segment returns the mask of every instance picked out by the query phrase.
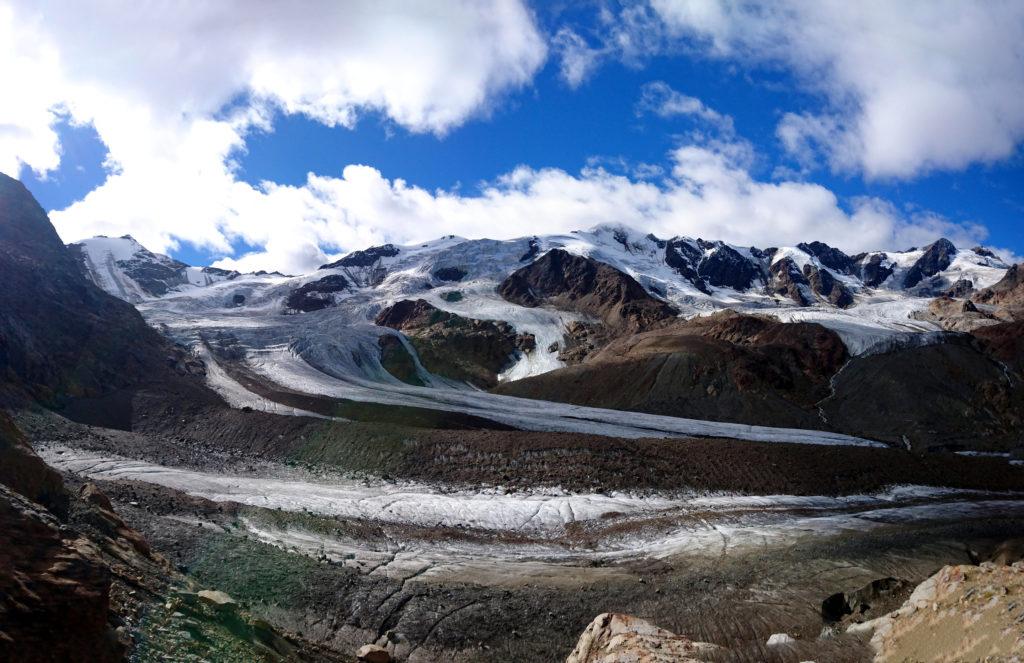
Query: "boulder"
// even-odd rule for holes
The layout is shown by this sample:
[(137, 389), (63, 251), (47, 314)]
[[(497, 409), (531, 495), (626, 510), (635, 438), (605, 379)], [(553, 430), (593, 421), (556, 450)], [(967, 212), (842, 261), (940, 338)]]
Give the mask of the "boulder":
[(566, 663), (701, 663), (707, 656), (723, 650), (718, 645), (694, 641), (661, 628), (645, 620), (629, 615), (613, 613), (603, 613), (593, 620), (580, 637), (575, 648), (566, 659)]
[(952, 663), (956, 661), (1011, 661), (1024, 656), (1024, 640), (1020, 636), (1020, 626), (1024, 619), (1024, 603), (1018, 598), (1024, 590), (1024, 562), (1018, 562), (1011, 566), (1000, 566), (986, 562), (980, 566), (947, 566), (917, 586), (902, 607), (884, 616), (850, 629), (856, 632), (870, 634), (876, 663), (894, 663), (902, 661), (931, 661)]
[(209, 604), (220, 608), (224, 608), (236, 605), (236, 601), (225, 592), (217, 590), (202, 590), (196, 593), (199, 598)]
[(771, 647), (775, 647), (790, 646), (796, 644), (796, 639), (792, 636), (786, 633), (775, 633), (770, 636), (766, 642), (766, 646)]
[(393, 660), (391, 654), (383, 647), (373, 644), (368, 644), (359, 648), (356, 654), (357, 661), (367, 663), (389, 663)]

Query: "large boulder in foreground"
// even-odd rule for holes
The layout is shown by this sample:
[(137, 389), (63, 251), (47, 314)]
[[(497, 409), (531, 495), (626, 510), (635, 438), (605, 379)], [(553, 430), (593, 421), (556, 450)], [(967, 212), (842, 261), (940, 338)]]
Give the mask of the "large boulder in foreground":
[(629, 615), (613, 613), (603, 613), (594, 619), (580, 637), (575, 648), (566, 660), (566, 663), (700, 663), (707, 660), (706, 656), (722, 650), (716, 645), (694, 641), (661, 628), (645, 620)]
[(875, 620), (850, 627), (853, 632), (870, 633), (876, 663), (895, 663), (905, 661), (928, 661), (952, 663), (958, 661), (1012, 661), (1024, 656), (1024, 639), (1021, 635), (1024, 611), (1024, 563), (1019, 562), (1011, 566), (999, 566), (989, 563), (978, 566), (947, 566), (918, 586), (900, 609)]
[(117, 638), (109, 621), (111, 577), (97, 547), (85, 537), (64, 531), (59, 521), (42, 506), (0, 484), (0, 529), (4, 534), (4, 542), (0, 549), (0, 650), (7, 661), (94, 661), (98, 663), (123, 660), (126, 647)]

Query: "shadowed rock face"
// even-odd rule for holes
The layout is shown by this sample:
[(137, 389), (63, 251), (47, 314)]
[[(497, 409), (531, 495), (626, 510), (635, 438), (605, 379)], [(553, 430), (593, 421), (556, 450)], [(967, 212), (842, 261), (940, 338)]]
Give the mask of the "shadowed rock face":
[(847, 308), (853, 305), (854, 299), (848, 288), (836, 279), (826, 270), (817, 268), (809, 263), (804, 267), (804, 273), (812, 290), (833, 305), (842, 308)]
[(924, 253), (908, 271), (904, 279), (904, 288), (910, 288), (916, 286), (925, 278), (930, 277), (948, 268), (957, 251), (955, 247), (949, 240), (942, 238), (927, 247)]
[(387, 275), (387, 270), (383, 264), (383, 259), (396, 256), (400, 253), (400, 249), (391, 244), (386, 244), (381, 246), (355, 251), (334, 262), (323, 265), (318, 269), (341, 269), (352, 283), (360, 287), (374, 287), (382, 283)]
[(969, 296), (974, 290), (974, 285), (972, 281), (968, 279), (959, 279), (952, 284), (947, 290), (942, 293), (945, 296), (953, 298), (963, 298)]
[(809, 243), (801, 243), (796, 246), (803, 251), (818, 258), (822, 265), (841, 273), (852, 275), (856, 274), (855, 262), (852, 258), (840, 250), (819, 241), (813, 241)]
[(1013, 321), (983, 327), (972, 330), (972, 334), (979, 339), (986, 353), (1005, 363), (1024, 379), (1024, 320)]
[[(1003, 366), (993, 360), (986, 347), (973, 342), (969, 336), (951, 336), (941, 344), (902, 348), (888, 353), (856, 358), (833, 379), (835, 394), (820, 406), (833, 430), (923, 449), (928, 448), (1006, 450), (1019, 446), (1021, 432), (1024, 428), (1024, 392), (1019, 388), (1022, 375), (1008, 376)], [(988, 327), (974, 333), (984, 334)]]
[(860, 276), (865, 286), (872, 287), (877, 287), (887, 280), (893, 274), (893, 268), (887, 264), (888, 257), (885, 253), (871, 255), (866, 261), (860, 260)]
[(393, 257), (399, 254), (399, 249), (391, 244), (386, 244), (381, 246), (373, 247), (363, 250), (355, 251), (334, 262), (323, 265), (318, 269), (327, 269), (341, 267), (369, 267), (375, 265), (381, 258), (388, 257)]
[(769, 285), (770, 292), (789, 298), (801, 306), (809, 306), (813, 301), (810, 295), (810, 283), (792, 259), (787, 257), (780, 260), (771, 265), (770, 269), (771, 279)]
[(173, 379), (177, 351), (146, 323), (133, 306), (102, 291), (83, 276), (77, 262), (60, 240), (41, 207), (20, 182), (0, 174), (0, 296), (0, 375), (9, 397), (13, 391), (23, 392), (53, 406), (71, 397), (95, 397), (144, 383)]
[[(516, 353), (533, 351), (535, 343), (532, 335), (518, 335), (511, 326), (504, 322), (474, 320), (438, 309), (424, 300), (404, 300), (383, 310), (376, 319), (376, 324), (401, 331), (409, 340), (419, 356), (424, 368), (434, 374), (488, 388), (497, 385), (497, 376), (510, 362)], [(393, 341), (382, 342), (382, 359), (388, 360), (384, 367), (401, 380), (415, 384), (419, 380), (402, 355), (403, 348), (396, 347)]]
[(445, 267), (435, 270), (433, 273), (433, 277), (441, 281), (452, 282), (461, 281), (467, 274), (466, 270), (456, 267)]
[(665, 245), (665, 263), (674, 270), (692, 283), (702, 292), (709, 295), (710, 291), (706, 279), (699, 273), (698, 269), (704, 253), (691, 243), (684, 240), (672, 240), (665, 242), (658, 242)]
[(698, 267), (698, 273), (711, 285), (717, 287), (727, 287), (742, 291), (748, 290), (762, 274), (758, 265), (731, 247), (721, 242), (699, 242), (702, 249), (711, 251), (702, 260)]
[(291, 311), (302, 312), (309, 312), (323, 309), (334, 305), (333, 293), (344, 291), (350, 287), (348, 281), (344, 276), (333, 274), (312, 282), (307, 283), (292, 291), (286, 300), (286, 308)]
[(126, 649), (116, 639), (108, 622), (110, 602), (110, 575), (94, 545), (83, 537), (62, 536), (59, 522), (41, 506), (0, 485), (0, 528), (4, 533), (4, 545), (0, 547), (0, 646), (11, 661), (74, 660), (106, 662), (122, 660)]
[(571, 254), (561, 249), (554, 249), (527, 266), (519, 269), (504, 280), (498, 287), (499, 294), (508, 301), (528, 307), (546, 305), (598, 317), (610, 326), (621, 329), (639, 330), (676, 316), (676, 311), (666, 303), (651, 296), (635, 279), (604, 263)]

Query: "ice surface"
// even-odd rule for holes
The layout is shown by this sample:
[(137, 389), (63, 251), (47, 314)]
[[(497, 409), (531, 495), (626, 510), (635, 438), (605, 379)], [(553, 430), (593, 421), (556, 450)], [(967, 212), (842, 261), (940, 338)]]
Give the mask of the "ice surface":
[[(421, 570), (432, 565), (475, 565), (498, 561), (567, 563), (591, 557), (612, 561), (640, 557), (666, 557), (683, 554), (716, 555), (773, 544), (784, 545), (807, 537), (829, 535), (847, 529), (860, 531), (885, 525), (928, 520), (967, 520), (1001, 514), (1024, 514), (1024, 495), (900, 485), (880, 493), (837, 497), (780, 495), (752, 496), (730, 494), (692, 495), (577, 494), (554, 490), (506, 494), (503, 490), (447, 491), (426, 484), (347, 480), (315, 481), (310, 479), (228, 475), (165, 467), (122, 457), (59, 446), (43, 446), (38, 452), (50, 465), (97, 479), (146, 481), (216, 501), (229, 501), (272, 509), (421, 527), (452, 527), (497, 532), (516, 532), (530, 538), (525, 544), (498, 544), (456, 540), (394, 540), (394, 534), (369, 541), (331, 537), (294, 527), (273, 526), (248, 516), (243, 519), (245, 529), (262, 541), (309, 554), (324, 554), (337, 560), (351, 559), (366, 570)], [(589, 522), (593, 526), (624, 521), (650, 523), (627, 534), (607, 533), (590, 549), (564, 545), (567, 524)]]

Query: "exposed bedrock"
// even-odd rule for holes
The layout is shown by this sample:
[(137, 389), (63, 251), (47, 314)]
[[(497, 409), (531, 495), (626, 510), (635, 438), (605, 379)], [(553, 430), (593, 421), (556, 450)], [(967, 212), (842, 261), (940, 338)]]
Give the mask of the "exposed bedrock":
[(642, 330), (675, 316), (677, 312), (671, 306), (649, 294), (635, 279), (607, 264), (588, 258), (574, 255), (560, 249), (553, 249), (528, 265), (513, 272), (498, 287), (499, 294), (508, 301), (528, 307), (545, 305), (597, 317), (610, 327), (632, 331)]
[(861, 279), (864, 285), (868, 287), (878, 287), (888, 279), (893, 273), (893, 268), (886, 253), (876, 253), (869, 256), (861, 256), (858, 262)]
[(926, 278), (933, 276), (947, 269), (957, 252), (955, 247), (948, 239), (942, 238), (927, 247), (921, 257), (913, 264), (904, 277), (904, 288), (914, 288)]
[(846, 349), (836, 334), (814, 323), (785, 324), (772, 320), (728, 311), (617, 339), (579, 365), (502, 385), (497, 389), (498, 393), (684, 417), (810, 428), (822, 426), (813, 405), (830, 394), (828, 380), (847, 359)]
[[(495, 386), (498, 381), (498, 375), (513, 359), (518, 352), (528, 352), (534, 350), (535, 342), (531, 334), (517, 334), (512, 326), (505, 322), (470, 319), (438, 309), (424, 300), (404, 300), (382, 310), (376, 319), (376, 324), (401, 331), (408, 339), (417, 353), (424, 368), (434, 374), (488, 388)], [(398, 349), (391, 341), (382, 341), (390, 366), (384, 366), (398, 378), (408, 382), (413, 378)]]
[(350, 286), (348, 280), (340, 274), (332, 274), (317, 280), (306, 283), (291, 292), (285, 302), (286, 312), (310, 312), (334, 306), (334, 293), (346, 291)]
[(839, 281), (826, 269), (821, 269), (809, 263), (804, 268), (803, 272), (813, 292), (827, 301), (831, 304), (840, 308), (847, 308), (853, 305), (854, 301), (853, 295), (847, 287)]
[(850, 359), (836, 334), (814, 323), (789, 324), (728, 312), (618, 339), (580, 364), (499, 386), (497, 393), (676, 416), (793, 427), (824, 428), (917, 449), (928, 448), (1010, 450), (1018, 446), (1024, 426), (1024, 397), (1019, 329), (997, 325), (977, 331), (981, 343), (968, 336), (952, 336), (939, 343)]
[(854, 259), (849, 256), (842, 251), (819, 241), (813, 241), (809, 243), (801, 243), (796, 246), (806, 253), (815, 257), (826, 267), (834, 270), (838, 272), (850, 275), (856, 275), (856, 265)]
[(1003, 278), (992, 286), (972, 294), (971, 299), (977, 303), (996, 306), (1007, 311), (1011, 317), (1024, 317), (1024, 264), (1014, 264), (1007, 271)]
[(947, 331), (970, 332), (985, 326), (997, 324), (1002, 322), (993, 315), (978, 309), (970, 300), (953, 298), (949, 296), (940, 296), (930, 302), (927, 310), (914, 312), (913, 317), (917, 319), (934, 322)]
[(62, 243), (43, 210), (21, 183), (0, 173), (0, 280), (4, 284), (0, 291), (0, 401), (32, 398), (50, 407), (60, 407), (73, 416), (83, 415), (110, 425), (124, 425), (130, 417), (122, 405), (127, 393), (155, 386), (166, 390), (208, 393), (198, 380), (192, 378), (183, 348), (175, 347), (145, 322), (133, 305), (109, 295), (84, 277), (71, 252)]
[(770, 268), (770, 275), (769, 290), (772, 294), (785, 297), (795, 302), (801, 306), (810, 306), (814, 300), (809, 281), (794, 261), (787, 257), (779, 260), (772, 264)]

